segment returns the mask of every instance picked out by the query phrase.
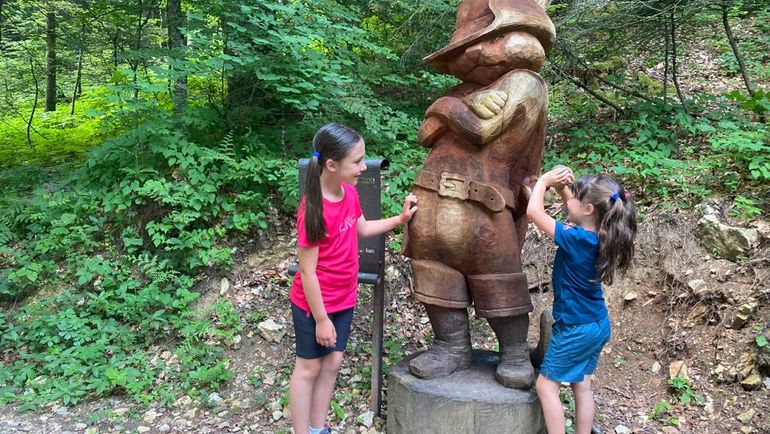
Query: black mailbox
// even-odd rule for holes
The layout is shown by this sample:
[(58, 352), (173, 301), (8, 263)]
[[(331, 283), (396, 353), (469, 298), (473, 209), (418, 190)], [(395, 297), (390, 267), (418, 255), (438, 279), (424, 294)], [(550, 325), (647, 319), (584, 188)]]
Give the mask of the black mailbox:
[[(382, 380), (382, 356), (384, 325), (384, 274), (385, 234), (374, 237), (359, 239), (359, 267), (358, 282), (374, 285), (372, 294), (373, 312), (372, 344), (373, 364), (372, 374), (371, 409), (375, 414), (380, 415)], [(389, 162), (385, 159), (365, 159), (367, 170), (360, 176), (356, 187), (364, 216), (368, 220), (377, 220), (381, 218), (381, 172), (389, 167)], [(299, 173), (299, 198), (304, 194), (304, 184), (307, 166), (309, 159), (300, 159), (298, 163)], [(289, 267), (289, 274), (294, 275), (298, 270), (297, 265)]]

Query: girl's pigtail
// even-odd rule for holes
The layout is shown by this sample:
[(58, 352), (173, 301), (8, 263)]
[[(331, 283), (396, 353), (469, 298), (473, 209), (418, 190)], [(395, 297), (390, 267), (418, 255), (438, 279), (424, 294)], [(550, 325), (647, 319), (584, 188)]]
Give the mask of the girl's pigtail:
[(321, 173), (323, 169), (321, 156), (314, 152), (308, 163), (304, 187), (305, 197), (305, 229), (309, 242), (315, 243), (321, 240), (326, 234), (323, 218), (323, 203), (320, 179)]
[(609, 207), (601, 220), (599, 229), (600, 249), (599, 258), (597, 263), (599, 274), (599, 281), (611, 285), (616, 272), (624, 273), (630, 267), (635, 251), (634, 241), (637, 229), (635, 206), (630, 196), (620, 188), (620, 192), (612, 194), (609, 198)]

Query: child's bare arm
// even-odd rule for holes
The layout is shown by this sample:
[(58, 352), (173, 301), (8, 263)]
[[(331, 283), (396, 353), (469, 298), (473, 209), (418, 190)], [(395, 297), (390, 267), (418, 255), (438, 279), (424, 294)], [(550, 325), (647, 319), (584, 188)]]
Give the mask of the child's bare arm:
[(417, 197), (410, 193), (405, 199), (401, 214), (399, 215), (384, 219), (367, 221), (363, 215), (358, 219), (357, 226), (358, 237), (364, 238), (379, 235), (389, 231), (399, 225), (409, 221), (417, 210)]
[(553, 238), (555, 231), (555, 219), (546, 213), (544, 206), (544, 197), (546, 189), (558, 185), (564, 185), (572, 179), (572, 170), (563, 166), (557, 166), (557, 167), (542, 175), (537, 181), (531, 193), (527, 209), (527, 215), (534, 224), (548, 236)]

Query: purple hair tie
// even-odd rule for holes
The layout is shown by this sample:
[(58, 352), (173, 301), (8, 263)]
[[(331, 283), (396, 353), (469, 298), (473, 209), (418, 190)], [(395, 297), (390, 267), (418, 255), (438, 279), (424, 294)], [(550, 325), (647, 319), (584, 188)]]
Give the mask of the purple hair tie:
[(315, 151), (313, 151), (312, 154), (313, 157), (315, 157), (320, 160), (321, 158), (321, 154), (319, 152)]
[(631, 195), (627, 190), (624, 194), (624, 196), (625, 200), (629, 200), (631, 197)]

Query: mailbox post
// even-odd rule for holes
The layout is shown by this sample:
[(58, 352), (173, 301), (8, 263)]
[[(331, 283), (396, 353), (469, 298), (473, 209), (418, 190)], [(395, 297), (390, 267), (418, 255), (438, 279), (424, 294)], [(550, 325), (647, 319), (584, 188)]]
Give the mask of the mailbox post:
[[(385, 287), (384, 276), (385, 254), (385, 234), (377, 236), (359, 240), (359, 265), (358, 282), (373, 285), (372, 297), (373, 313), (372, 340), (372, 350), (373, 362), (371, 378), (372, 389), (371, 393), (370, 408), (376, 415), (380, 414), (382, 399), (381, 395), (382, 387), (382, 362), (384, 327), (384, 305)], [(381, 218), (381, 172), (389, 167), (389, 162), (385, 159), (366, 159), (367, 169), (359, 178), (356, 188), (359, 195), (363, 214), (367, 220), (377, 220)], [(302, 197), (308, 159), (300, 159), (298, 163), (299, 167), (299, 181), (300, 197)], [(297, 266), (293, 266), (288, 270), (291, 275), (297, 274)]]

